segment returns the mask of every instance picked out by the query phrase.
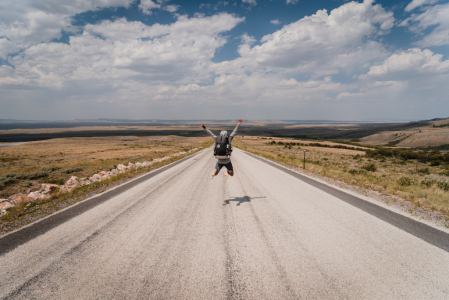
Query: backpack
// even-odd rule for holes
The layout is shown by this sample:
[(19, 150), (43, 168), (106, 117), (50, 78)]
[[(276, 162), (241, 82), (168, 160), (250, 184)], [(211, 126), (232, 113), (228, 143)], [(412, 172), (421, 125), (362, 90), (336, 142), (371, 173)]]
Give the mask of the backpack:
[(229, 156), (229, 146), (228, 148), (229, 142), (227, 136), (219, 136), (215, 144), (214, 153), (215, 156)]

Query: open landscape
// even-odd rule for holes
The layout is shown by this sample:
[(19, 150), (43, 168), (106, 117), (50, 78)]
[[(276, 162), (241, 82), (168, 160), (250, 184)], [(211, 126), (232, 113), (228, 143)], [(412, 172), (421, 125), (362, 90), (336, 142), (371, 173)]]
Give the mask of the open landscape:
[[(306, 171), (317, 176), (333, 180), (333, 184), (342, 185), (366, 194), (374, 191), (372, 196), (382, 201), (401, 206), (410, 213), (437, 220), (439, 224), (449, 226), (449, 132), (448, 119), (405, 123), (341, 123), (323, 122), (317, 123), (294, 121), (271, 122), (251, 121), (242, 126), (234, 142), (234, 146), (295, 168), (303, 168), (304, 150), (306, 150)], [(5, 201), (15, 194), (27, 195), (32, 192), (40, 190), (43, 183), (64, 186), (70, 178), (87, 179), (100, 172), (109, 172), (121, 164), (150, 162), (179, 153), (183, 153), (212, 145), (212, 141), (197, 122), (172, 122), (134, 125), (129, 123), (106, 126), (100, 122), (92, 121), (84, 127), (78, 122), (69, 128), (41, 128), (37, 123), (34, 129), (23, 129), (19, 123), (15, 128), (0, 131), (0, 138), (10, 143), (0, 143), (0, 197)], [(3, 233), (57, 210), (82, 199), (81, 194), (91, 195), (92, 191), (99, 188), (99, 182), (92, 186), (83, 186), (74, 190), (52, 209), (36, 207), (37, 202), (30, 206), (28, 201), (14, 208), (4, 209), (0, 220)], [(235, 121), (210, 121), (210, 127), (217, 135), (221, 129), (232, 130)], [(138, 173), (146, 172), (165, 164), (158, 162), (146, 168), (140, 169)], [(124, 178), (122, 174), (116, 174), (114, 179), (103, 182), (103, 186)], [(342, 136), (359, 138), (335, 139)], [(361, 137), (361, 132), (371, 135)]]
[(0, 0), (0, 299), (344, 299), (449, 299), (449, 0), (325, 0), (321, 1), (203, 0), (25, 0)]

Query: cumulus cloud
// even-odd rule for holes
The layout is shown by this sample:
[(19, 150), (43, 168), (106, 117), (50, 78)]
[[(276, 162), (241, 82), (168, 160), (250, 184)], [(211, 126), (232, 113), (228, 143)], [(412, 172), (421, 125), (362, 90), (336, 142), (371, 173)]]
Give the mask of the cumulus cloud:
[[(314, 15), (305, 17), (296, 22), (292, 23), (273, 33), (265, 36), (261, 40), (262, 44), (252, 47), (248, 45), (239, 48), (239, 53), (242, 57), (238, 59), (238, 64), (245, 64), (254, 68), (265, 68), (303, 71), (324, 74), (336, 73), (336, 68), (346, 67), (354, 63), (360, 63), (387, 56), (382, 44), (365, 39), (386, 33), (392, 27), (394, 22), (393, 13), (385, 11), (380, 5), (373, 5), (371, 0), (366, 0), (362, 3), (351, 2), (333, 10), (328, 14), (326, 10), (320, 10)], [(363, 55), (363, 51), (368, 53), (371, 55)], [(235, 63), (224, 63), (230, 66)]]
[(176, 12), (179, 8), (181, 6), (177, 5), (168, 5), (164, 7), (165, 10), (170, 12), (172, 13)]
[(256, 41), (253, 36), (250, 36), (246, 33), (245, 33), (240, 37), (242, 42), (242, 43), (247, 44), (251, 44), (255, 42)]
[[(140, 22), (128, 22), (125, 18), (114, 21), (104, 21), (98, 24), (86, 26), (83, 34), (70, 37), (70, 44), (54, 43), (44, 43), (30, 47), (10, 60), (15, 67), (14, 72), (10, 74), (8, 84), (15, 80), (19, 84), (23, 84), (24, 80), (32, 85), (50, 86), (54, 84), (61, 85), (66, 81), (81, 80), (98, 80), (125, 80), (129, 79), (138, 80), (170, 81), (188, 82), (208, 79), (210, 71), (206, 69), (214, 55), (216, 49), (224, 45), (227, 39), (219, 34), (231, 29), (244, 20), (229, 14), (223, 13), (207, 17), (200, 16), (193, 18), (180, 16), (175, 23), (164, 25), (156, 24), (152, 26), (148, 26)], [(0, 78), (0, 84), (4, 83)]]
[(144, 14), (151, 15), (152, 13), (152, 9), (160, 8), (161, 6), (161, 5), (151, 0), (141, 0), (141, 1), (138, 7), (141, 9)]
[(435, 75), (449, 72), (449, 60), (442, 61), (443, 55), (439, 54), (435, 54), (431, 51), (427, 49), (422, 50), (418, 48), (414, 48), (398, 53), (392, 55), (384, 61), (381, 65), (371, 66), (369, 72), (361, 78), (373, 77), (384, 80), (399, 79), (403, 80), (411, 77)]
[[(415, 14), (401, 23), (400, 26), (409, 26), (410, 31), (424, 36), (415, 44), (422, 47), (449, 45), (449, 3), (446, 4), (437, 5), (426, 8), (425, 11), (420, 14)], [(430, 28), (433, 28), (429, 34), (423, 34), (425, 30)]]
[(27, 0), (23, 1), (7, 0), (1, 0), (0, 5), (0, 57), (5, 59), (6, 55), (42, 42), (48, 42), (55, 38), (61, 38), (61, 30), (71, 30), (71, 17), (77, 14), (88, 11), (92, 11), (107, 7), (128, 7), (135, 0), (104, 0), (82, 1), (60, 0), (47, 0), (39, 1)]
[(421, 6), (426, 5), (434, 4), (438, 2), (438, 0), (414, 0), (408, 4), (405, 9), (406, 12), (408, 12), (416, 8)]

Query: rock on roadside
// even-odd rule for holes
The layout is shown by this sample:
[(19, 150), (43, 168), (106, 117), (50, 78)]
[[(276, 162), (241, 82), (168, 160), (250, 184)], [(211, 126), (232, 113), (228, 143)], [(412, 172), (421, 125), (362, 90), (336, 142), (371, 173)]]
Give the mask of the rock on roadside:
[(8, 199), (0, 199), (0, 215), (5, 215), (7, 213), (7, 209), (12, 207), (15, 206), (6, 200)]
[(20, 194), (16, 194), (10, 197), (9, 197), (8, 201), (12, 204), (15, 205), (23, 203), (32, 202), (33, 200), (32, 198), (27, 196), (27, 195), (18, 193)]

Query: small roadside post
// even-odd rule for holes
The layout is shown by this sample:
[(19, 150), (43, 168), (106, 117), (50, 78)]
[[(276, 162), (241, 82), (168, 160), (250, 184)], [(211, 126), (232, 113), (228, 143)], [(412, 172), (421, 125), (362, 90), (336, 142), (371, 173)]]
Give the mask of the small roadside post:
[(304, 150), (304, 155), (303, 168), (305, 171), (305, 158), (306, 150)]

